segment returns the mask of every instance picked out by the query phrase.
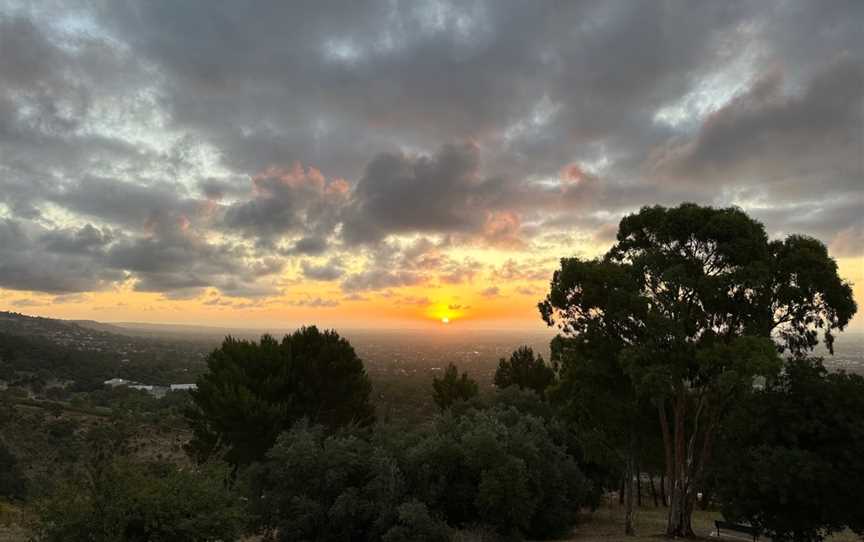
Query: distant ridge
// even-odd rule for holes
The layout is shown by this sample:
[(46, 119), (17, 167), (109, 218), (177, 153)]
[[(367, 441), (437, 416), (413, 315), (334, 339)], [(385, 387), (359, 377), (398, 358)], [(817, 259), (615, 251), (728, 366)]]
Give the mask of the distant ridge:
[(92, 330), (124, 335), (128, 335), (128, 330), (124, 327), (112, 324), (104, 323), (93, 320), (65, 320), (61, 322), (67, 322)]

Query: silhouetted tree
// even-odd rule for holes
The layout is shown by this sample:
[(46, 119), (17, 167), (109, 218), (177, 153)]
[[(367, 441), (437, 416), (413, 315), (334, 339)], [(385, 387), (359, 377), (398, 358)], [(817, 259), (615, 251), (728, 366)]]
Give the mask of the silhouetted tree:
[(252, 508), (258, 524), (275, 540), (284, 541), (304, 540), (329, 541), (358, 540), (425, 540), (435, 542), (448, 540), (446, 525), (430, 515), (424, 504), (412, 500), (402, 470), (389, 449), (369, 440), (366, 435), (343, 430), (329, 436), (322, 426), (311, 426), (302, 419), (289, 431), (280, 435), (264, 462), (252, 466), (246, 474)]
[(843, 329), (856, 310), (850, 286), (838, 277), (836, 264), (818, 240), (797, 236), (769, 244), (762, 225), (737, 208), (720, 209), (684, 204), (676, 208), (648, 207), (621, 220), (616, 243), (601, 260), (564, 259), (554, 275), (547, 298), (538, 306), (548, 325), (558, 324), (564, 335), (596, 342), (619, 342), (622, 348), (607, 361), (618, 364), (629, 377), (637, 394), (649, 398), (657, 407), (666, 460), (667, 479), (671, 485), (667, 535), (692, 536), (691, 517), (696, 494), (710, 457), (717, 428), (738, 396), (750, 389), (755, 375), (775, 375), (781, 365), (772, 336), (778, 339), (782, 348), (798, 354), (814, 347), (818, 341), (817, 330), (822, 328), (826, 344), (831, 348), (834, 329)]
[(478, 395), (479, 388), (477, 383), (469, 377), (467, 371), (460, 375), (458, 369), (454, 364), (450, 363), (441, 378), (433, 377), (433, 398), (437, 406), (443, 410), (449, 407), (457, 401), (466, 401)]
[(625, 506), (625, 534), (635, 535), (634, 516), (634, 481), (639, 475), (639, 453), (648, 438), (648, 431), (655, 430), (656, 416), (647, 416), (651, 411), (649, 403), (637, 391), (621, 366), (613, 361), (620, 355), (621, 342), (608, 337), (596, 337), (590, 342), (585, 335), (569, 338), (558, 336), (551, 343), (553, 360), (560, 365), (560, 381), (549, 393), (551, 402), (557, 407), (562, 417), (572, 424), (588, 460), (607, 467), (621, 477), (616, 480), (602, 480), (615, 483), (615, 489), (623, 488), (622, 498)]
[(800, 542), (820, 541), (829, 534), (849, 527), (864, 533), (864, 460), (864, 380), (861, 376), (828, 372), (819, 360), (801, 358), (788, 361), (784, 372), (776, 382), (769, 382), (764, 390), (754, 392), (736, 408), (725, 426), (720, 444), (722, 448), (714, 478), (716, 490), (725, 515), (736, 520), (746, 521), (761, 529), (773, 539)]
[(535, 355), (531, 348), (523, 345), (513, 352), (508, 360), (503, 358), (500, 359), (494, 378), (495, 387), (502, 388), (510, 386), (517, 386), (521, 389), (529, 389), (534, 391), (542, 397), (545, 391), (555, 381), (555, 371), (553, 367), (546, 364), (540, 355)]
[(191, 393), (195, 406), (187, 413), (195, 434), (189, 450), (201, 461), (218, 449), (226, 448), (226, 460), (238, 466), (263, 458), (280, 432), (288, 430), (298, 419), (306, 418), (331, 430), (351, 423), (370, 424), (375, 417), (369, 398), (371, 386), (362, 362), (348, 342), (334, 331), (319, 331), (315, 326), (303, 328), (284, 338), (281, 343), (266, 334), (259, 342), (237, 340), (229, 337), (207, 358), (208, 372), (198, 379), (197, 389)]

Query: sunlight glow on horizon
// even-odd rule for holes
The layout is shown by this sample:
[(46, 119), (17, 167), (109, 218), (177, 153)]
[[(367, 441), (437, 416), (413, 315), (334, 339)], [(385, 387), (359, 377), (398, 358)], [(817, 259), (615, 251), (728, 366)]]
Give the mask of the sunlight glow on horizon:
[[(135, 291), (130, 284), (115, 289), (77, 294), (57, 295), (0, 289), (0, 309), (48, 317), (116, 322), (165, 323), (258, 328), (291, 328), (309, 324), (339, 328), (442, 328), (456, 325), (460, 329), (493, 328), (497, 327), (546, 329), (537, 311), (537, 305), (548, 289), (548, 278), (539, 278), (533, 281), (515, 280), (510, 283), (499, 281), (500, 294), (485, 297), (481, 292), (488, 283), (479, 279), (459, 285), (431, 284), (405, 287), (384, 292), (368, 292), (352, 300), (330, 285), (311, 281), (303, 285), (304, 297), (295, 297), (292, 289), (277, 297), (266, 299), (229, 298), (211, 291), (191, 299), (170, 299), (160, 294)], [(837, 258), (840, 274), (852, 283), (855, 297), (860, 303), (864, 298), (864, 258)], [(864, 322), (859, 313), (847, 329), (852, 332), (864, 332)], [(335, 304), (315, 303), (319, 299), (333, 299)]]

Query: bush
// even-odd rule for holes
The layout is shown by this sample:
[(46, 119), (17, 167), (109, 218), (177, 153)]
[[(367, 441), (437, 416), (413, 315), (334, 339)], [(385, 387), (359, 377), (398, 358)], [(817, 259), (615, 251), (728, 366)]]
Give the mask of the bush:
[(236, 539), (245, 520), (244, 512), (238, 497), (227, 488), (228, 469), (224, 465), (210, 464), (198, 470), (180, 470), (169, 464), (139, 464), (120, 459), (90, 470), (81, 478), (61, 484), (53, 494), (37, 504), (38, 516), (34, 539), (43, 542), (136, 541), (167, 540), (182, 542), (197, 542)]
[(439, 512), (452, 527), (464, 527), (479, 523), (488, 524), (504, 535), (523, 535), (535, 538), (544, 538), (561, 534), (574, 524), (578, 510), (591, 487), (573, 459), (562, 446), (555, 443), (541, 418), (521, 413), (516, 409), (497, 406), (486, 410), (471, 410), (457, 417), (447, 412), (437, 418), (432, 429), (407, 451), (405, 471), (417, 498), (435, 512)]
[(304, 540), (330, 541), (343, 540), (430, 540), (441, 540), (446, 527), (432, 516), (423, 504), (409, 499), (404, 477), (395, 459), (387, 450), (368, 439), (369, 435), (347, 430), (328, 436), (322, 426), (310, 426), (304, 419), (279, 437), (264, 463), (251, 466), (244, 475), (258, 524), (275, 539), (283, 541)]
[(585, 503), (591, 486), (563, 445), (556, 443), (546, 421), (511, 407), (495, 406), (484, 410), (468, 409), (459, 416), (448, 410), (427, 426), (412, 432), (343, 430), (329, 436), (324, 428), (303, 421), (279, 437), (264, 463), (250, 466), (243, 475), (257, 521), (264, 531), (278, 540), (383, 540), (390, 542), (405, 540), (447, 540), (448, 528), (473, 528), (486, 525), (505, 536), (544, 538), (561, 534), (574, 524), (580, 506)]
[(26, 481), (23, 476), (17, 459), (7, 447), (4, 442), (0, 439), (0, 497), (15, 499), (22, 499), (26, 493)]
[(396, 524), (383, 537), (383, 542), (446, 542), (450, 539), (448, 530), (444, 524), (432, 516), (425, 504), (413, 500), (402, 504), (398, 507)]

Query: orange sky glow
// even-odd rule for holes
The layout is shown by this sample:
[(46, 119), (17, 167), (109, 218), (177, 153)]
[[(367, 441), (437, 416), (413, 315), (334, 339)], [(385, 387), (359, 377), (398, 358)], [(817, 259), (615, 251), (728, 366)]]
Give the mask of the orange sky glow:
[[(441, 328), (446, 317), (449, 327), (461, 329), (541, 329), (546, 327), (540, 318), (536, 306), (545, 294), (549, 279), (516, 277), (505, 279), (491, 272), (476, 277), (463, 284), (451, 285), (435, 282), (349, 299), (330, 283), (293, 279), (280, 296), (260, 301), (226, 297), (212, 290), (190, 299), (172, 299), (160, 294), (134, 291), (132, 284), (100, 292), (55, 296), (33, 292), (0, 290), (0, 306), (11, 311), (68, 319), (89, 319), (107, 322), (134, 322), (207, 325), (244, 328), (272, 328), (289, 329), (308, 324), (337, 328)], [(841, 276), (852, 282), (856, 300), (864, 300), (864, 258), (839, 258)], [(849, 327), (850, 331), (864, 332), (864, 320), (859, 313)], [(506, 265), (508, 254), (496, 254), (499, 268)], [(545, 263), (550, 277), (556, 261), (551, 259)], [(493, 295), (489, 288), (498, 288)]]

